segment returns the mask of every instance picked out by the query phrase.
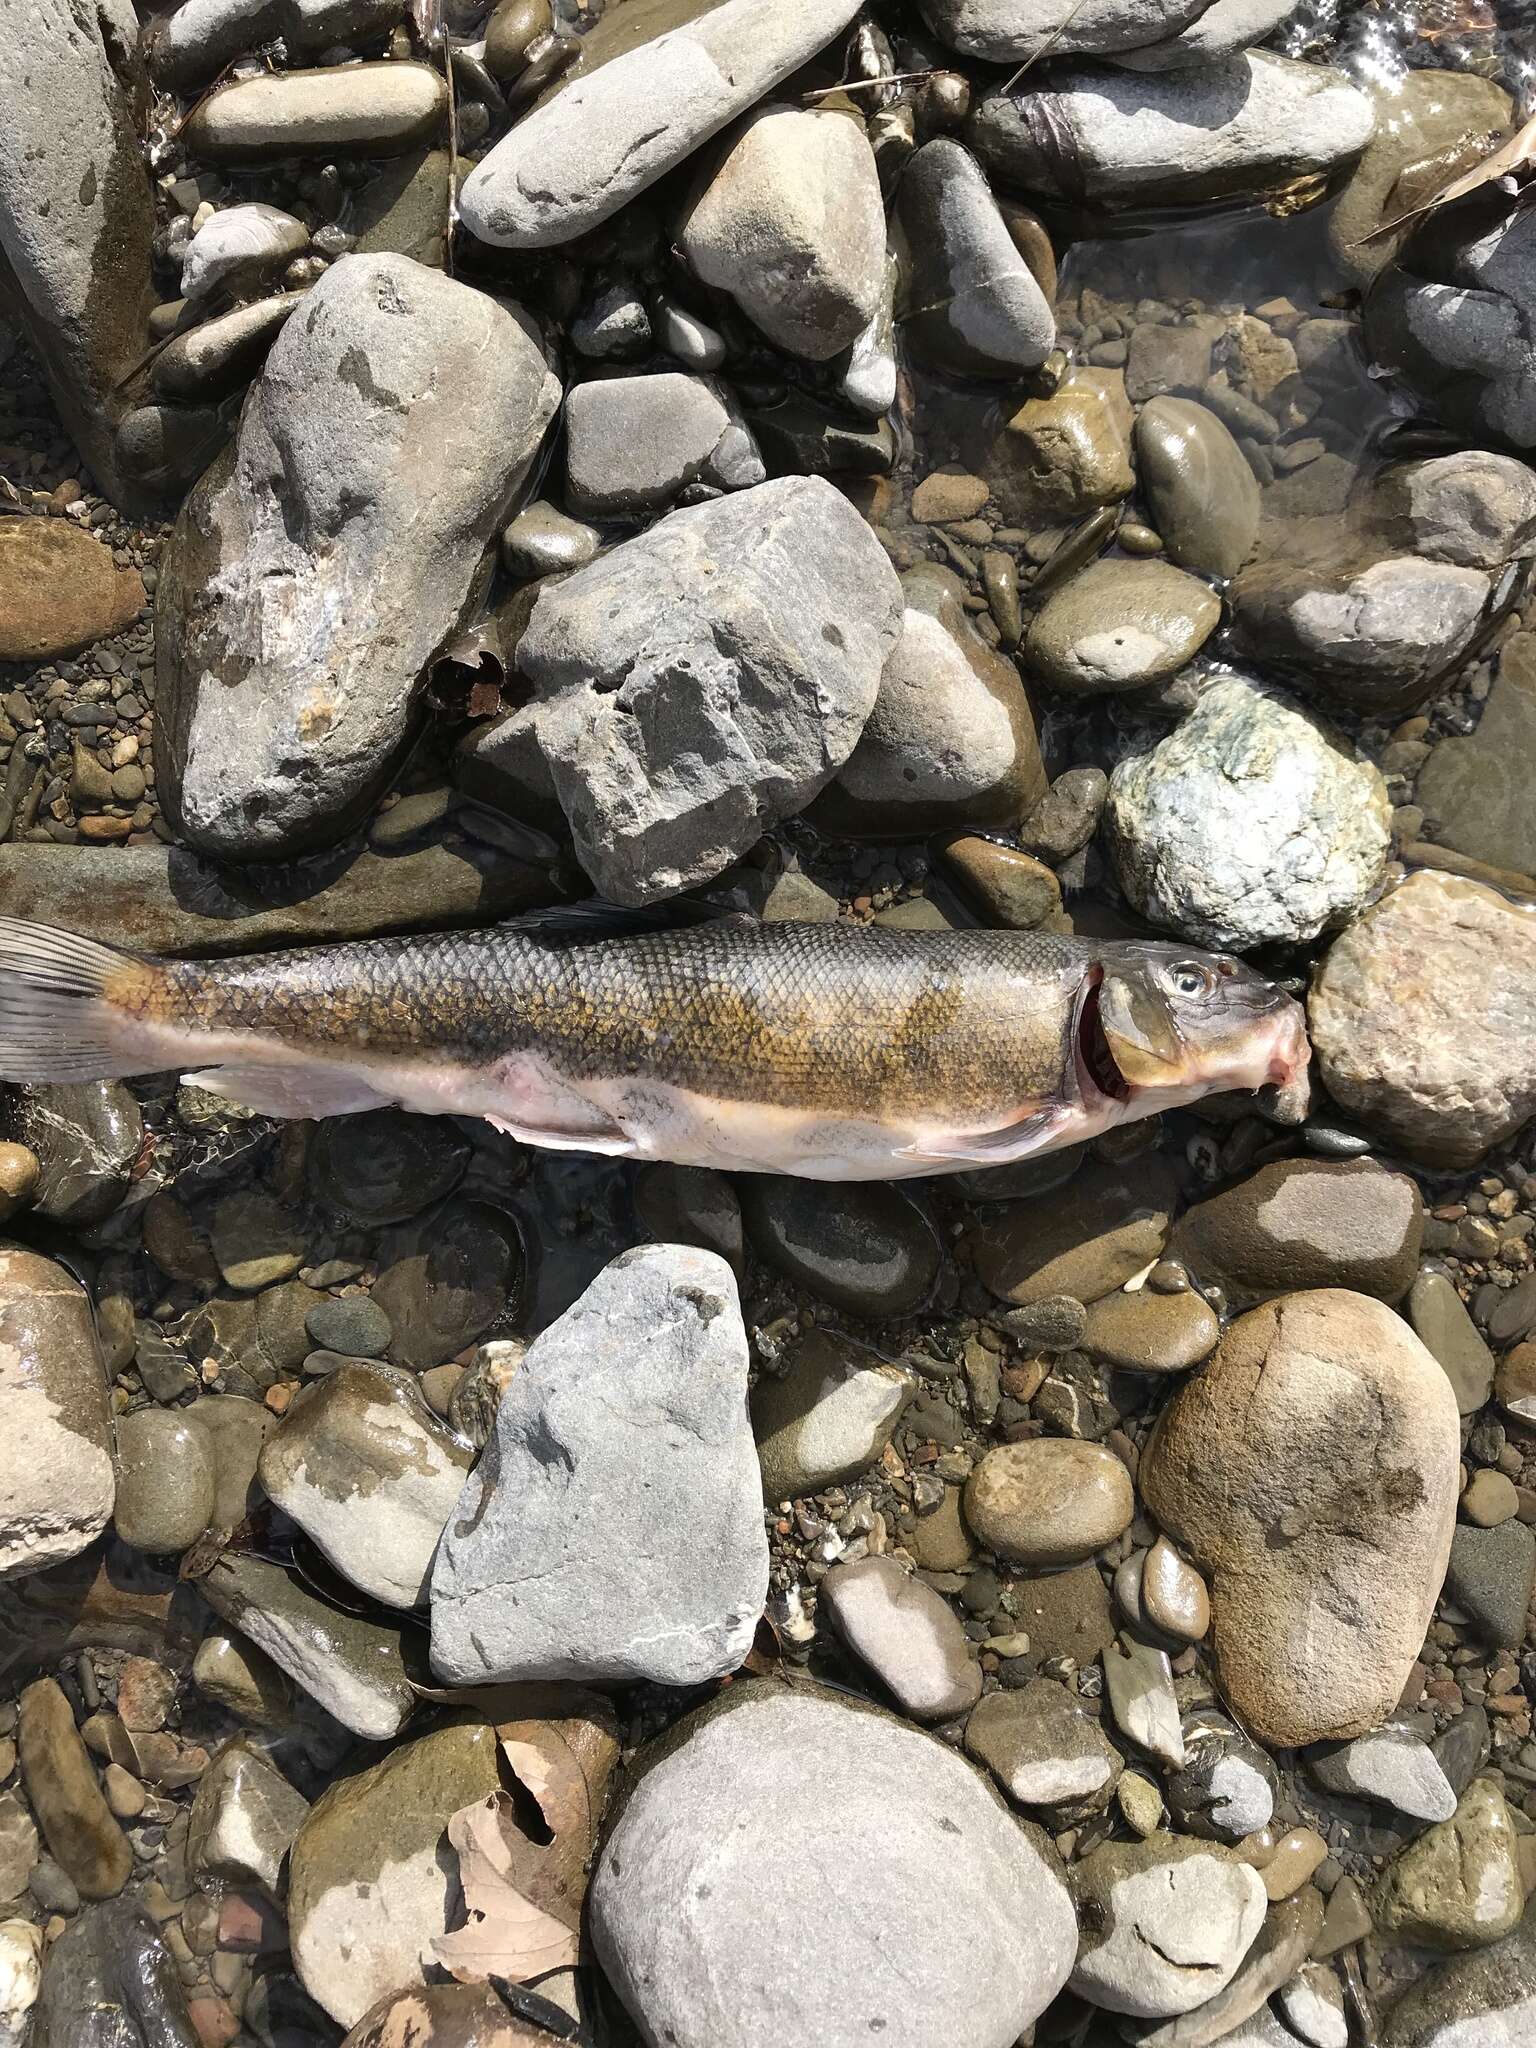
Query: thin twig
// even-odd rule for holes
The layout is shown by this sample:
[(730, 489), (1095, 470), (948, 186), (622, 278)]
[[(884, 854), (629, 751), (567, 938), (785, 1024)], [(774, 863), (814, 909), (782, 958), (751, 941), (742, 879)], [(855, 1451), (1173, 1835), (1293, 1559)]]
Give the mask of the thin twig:
[(935, 75), (933, 66), (924, 69), (903, 73), (888, 74), (861, 80), (845, 82), (822, 88), (810, 89), (801, 95), (804, 100), (818, 99), (838, 94), (911, 82), (923, 81)]
[(442, 60), (448, 95), (448, 126), (449, 156), (444, 254), (445, 274), (451, 279), (454, 275), (454, 238), (457, 198), (457, 173), (459, 134), (457, 96), (452, 60), (443, 19), (443, 0), (434, 0), (434, 22), (437, 47)]
[(1085, 4), (1085, 0), (1076, 0), (1066, 15), (1040, 46), (1009, 79), (1001, 90), (1004, 96), (1010, 94), (1033, 66), (1044, 57), (1065, 32)]

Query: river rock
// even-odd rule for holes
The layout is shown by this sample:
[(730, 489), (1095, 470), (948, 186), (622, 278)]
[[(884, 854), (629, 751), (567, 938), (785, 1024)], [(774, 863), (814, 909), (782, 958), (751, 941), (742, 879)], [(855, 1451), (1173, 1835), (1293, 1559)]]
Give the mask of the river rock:
[(381, 62), (276, 73), (241, 80), (221, 87), (198, 102), (180, 132), (189, 155), (215, 164), (262, 165), (293, 157), (389, 157), (434, 138), (445, 121), (448, 103), (445, 82), (429, 64)]
[(1065, 524), (1101, 507), (1119, 503), (1136, 484), (1131, 459), (1133, 417), (1121, 372), (1081, 367), (1070, 372), (1052, 395), (1030, 398), (1002, 423), (992, 441), (985, 462), (986, 478), (999, 511), (1009, 523), (1028, 526)]
[(1523, 2048), (1536, 2024), (1536, 1911), (1527, 1911), (1514, 1931), (1496, 1944), (1451, 1957), (1427, 1972), (1394, 2007), (1383, 2026), (1383, 2048)]
[(1510, 96), (1493, 81), (1470, 72), (1413, 68), (1390, 80), (1364, 80), (1362, 86), (1376, 105), (1376, 126), (1370, 143), (1328, 213), (1329, 266), (1362, 290), (1394, 259), (1412, 232), (1408, 224), (1384, 235), (1378, 230), (1428, 199), (1437, 187), (1480, 160), (1490, 136), (1501, 135), (1510, 122)]
[(885, 665), (873, 711), (851, 756), (817, 806), (816, 816), (833, 829), (856, 833), (915, 835), (951, 824), (1009, 829), (1045, 794), (1046, 780), (1030, 706), (1013, 662), (989, 646), (972, 625), (964, 606), (965, 588), (953, 571), (925, 562), (905, 573), (900, 637)]
[(1486, 1404), (1493, 1389), (1494, 1359), (1447, 1274), (1429, 1270), (1415, 1277), (1405, 1310), (1418, 1336), (1448, 1374), (1462, 1416), (1474, 1414)]
[(136, 51), (138, 24), (128, 0), (39, 0), (13, 21), (0, 49), (0, 99), (10, 112), (0, 144), (0, 267), (15, 284), (11, 296), (27, 322), (66, 425), (108, 496), (122, 504), (135, 489), (136, 477), (118, 466), (113, 436), (129, 405), (123, 386), (146, 348), (155, 217), (139, 140), (147, 95)]
[(968, 1711), (979, 1699), (983, 1678), (955, 1612), (942, 1596), (887, 1556), (867, 1556), (856, 1561), (834, 1565), (821, 1582), (818, 1599), (853, 1654), (877, 1676), (908, 1716), (921, 1721), (943, 1721)]
[(187, 244), (182, 260), (181, 290), (183, 299), (192, 303), (220, 292), (244, 298), (267, 274), (282, 269), (286, 262), (309, 247), (309, 232), (302, 222), (277, 208), (254, 202), (224, 208), (213, 213)]
[(278, 1566), (254, 1556), (227, 1552), (197, 1584), (204, 1598), (345, 1727), (365, 1739), (383, 1741), (398, 1735), (416, 1706), (417, 1696), (405, 1672), (400, 1631), (338, 1610), (307, 1591)]
[(1322, 1080), (1338, 1105), (1422, 1163), (1439, 1167), (1467, 1167), (1520, 1128), (1536, 1110), (1536, 1063), (1530, 1054), (1536, 1025), (1536, 937), (1527, 914), (1493, 888), (1448, 874), (1419, 869), (1369, 908), (1330, 948), (1315, 976), (1308, 1003), (1310, 1033)]
[(813, 361), (824, 361), (851, 345), (875, 315), (883, 297), (886, 245), (884, 209), (875, 161), (861, 123), (835, 111), (770, 104), (754, 112), (732, 136), (681, 217), (677, 243), (698, 278), (728, 295), (776, 347)]
[(1089, 1306), (1080, 1346), (1092, 1358), (1122, 1369), (1152, 1373), (1177, 1373), (1203, 1361), (1217, 1345), (1221, 1325), (1213, 1310), (1194, 1289), (1166, 1295), (1145, 1287), (1128, 1292), (1121, 1290), (1106, 1294)]
[[(399, 256), (348, 256), (333, 265), (277, 339), (244, 408), (236, 443), (205, 475), (184, 508), (161, 571), (157, 766), (162, 797), (184, 836), (201, 849), (240, 860), (285, 858), (336, 837), (368, 806), (409, 734), (417, 675), (456, 626), (471, 596), (477, 569), (558, 401), (558, 387), (522, 314)], [(281, 631), (273, 625), (276, 592), (282, 591)]]
[(1093, 2005), (1146, 2018), (1163, 2018), (1190, 2011), (1223, 1990), (1232, 1979), (1263, 1923), (1268, 1903), (1260, 1873), (1222, 1849), (1158, 1832), (1144, 1841), (1106, 1843), (1072, 1866), (1071, 1881), (1084, 1939), (1071, 1975), (1071, 1989)]
[(855, 0), (726, 0), (726, 4), (681, 24), (581, 75), (516, 124), (478, 164), (459, 195), (464, 225), (480, 240), (504, 247), (545, 248), (573, 240), (605, 220), (753, 105), (844, 28), (856, 11)]
[(845, 1312), (866, 1319), (911, 1315), (929, 1299), (940, 1268), (940, 1250), (931, 1225), (919, 1207), (903, 1191), (884, 1183), (829, 1184), (767, 1174), (750, 1176), (739, 1185), (744, 1219), (754, 1250), (788, 1279)]
[(1278, 1775), (1269, 1757), (1214, 1708), (1204, 1707), (1187, 1714), (1182, 1723), (1185, 1757), (1182, 1767), (1165, 1775), (1164, 1786), (1169, 1810), (1180, 1829), (1191, 1835), (1234, 1845), (1270, 1826), (1278, 1792)]
[(1492, 1945), (1511, 1933), (1523, 1917), (1525, 1898), (1516, 1846), (1519, 1839), (1503, 1795), (1489, 1779), (1477, 1778), (1468, 1786), (1451, 1818), (1440, 1822), (1402, 1849), (1389, 1865), (1375, 1893), (1373, 1909), (1377, 1928), (1384, 1934), (1438, 1948), (1467, 1949)]
[(68, 1925), (49, 1949), (30, 2040), (32, 2048), (206, 2048), (194, 2026), (175, 1963), (146, 1908), (136, 1901), (123, 1899), (89, 1907)]
[(1263, 41), (1295, 11), (1289, 0), (1213, 0), (1191, 24), (1176, 33), (1131, 49), (1104, 52), (1110, 62), (1138, 71), (1182, 70), (1223, 59)]
[(110, 551), (90, 533), (68, 521), (39, 517), (0, 520), (0, 660), (33, 664), (69, 654), (98, 639), (124, 631), (136, 621), (147, 600), (138, 571), (117, 567)]
[(1012, 237), (976, 159), (954, 139), (940, 138), (925, 143), (907, 163), (897, 193), (897, 216), (906, 246), (904, 336), (916, 353), (937, 367), (975, 376), (1013, 377), (1042, 363), (1055, 341), (1055, 314)]
[(1039, 1567), (1080, 1562), (1109, 1544), (1127, 1528), (1134, 1512), (1134, 1495), (1127, 1467), (1110, 1451), (1094, 1443), (1038, 1437), (994, 1447), (985, 1454), (967, 1481), (964, 1506), (967, 1523), (980, 1541), (999, 1556)]
[(1536, 1536), (1520, 1521), (1508, 1520), (1489, 1529), (1460, 1523), (1454, 1532), (1446, 1577), (1446, 1598), (1466, 1615), (1473, 1633), (1491, 1646), (1513, 1648), (1523, 1642), (1536, 1571)]
[(514, 1221), (505, 1213), (486, 1204), (453, 1199), (386, 1233), (379, 1247), (380, 1274), (371, 1299), (391, 1320), (391, 1358), (412, 1371), (425, 1371), (455, 1356), (488, 1330), (512, 1297), (522, 1268), (521, 1241)]
[(587, 518), (630, 516), (662, 509), (695, 482), (721, 489), (738, 489), (761, 483), (766, 475), (750, 432), (707, 380), (670, 372), (650, 375), (596, 380), (573, 388), (565, 403), (567, 502), (572, 512)]
[(157, 394), (188, 405), (215, 403), (244, 388), (258, 372), (279, 330), (300, 304), (303, 294), (295, 292), (264, 298), (203, 321), (173, 338), (157, 356), (150, 372)]
[(1150, 752), (1123, 758), (1112, 773), (1106, 816), (1108, 841), (1119, 881), (1131, 903), (1153, 922), (1209, 947), (1241, 950), (1275, 941), (1296, 942), (1340, 922), (1364, 902), (1383, 874), (1390, 845), (1391, 803), (1375, 766), (1352, 759), (1343, 742), (1292, 701), (1238, 676), (1213, 679), (1187, 718)]
[(1447, 210), (1415, 231), (1411, 262), (1392, 262), (1379, 275), (1364, 307), (1365, 337), (1373, 358), (1400, 377), (1454, 429), (1519, 449), (1536, 449), (1536, 325), (1536, 214), (1485, 190), (1474, 205)]
[(16, 1246), (0, 1249), (0, 1391), (7, 1423), (0, 1453), (0, 1578), (24, 1576), (79, 1554), (102, 1532), (113, 1509), (114, 1487), (105, 1379), (89, 1297), (64, 1268), (30, 1250)]
[(1136, 421), (1135, 442), (1140, 479), (1167, 556), (1174, 564), (1211, 577), (1231, 577), (1243, 566), (1258, 532), (1260, 501), (1258, 479), (1229, 429), (1208, 407), (1185, 397), (1157, 396), (1142, 407)]
[(29, 1685), (21, 1694), (17, 1738), (23, 1784), (48, 1848), (85, 1899), (110, 1899), (122, 1890), (133, 1870), (130, 1845), (107, 1805), (66, 1695), (52, 1678), (42, 1678)]
[(1410, 1726), (1391, 1723), (1350, 1743), (1314, 1754), (1307, 1759), (1307, 1769), (1321, 1787), (1342, 1797), (1359, 1799), (1415, 1820), (1435, 1823), (1451, 1819), (1457, 1808), (1457, 1795), (1427, 1742)]
[(310, 1809), (309, 1804), (268, 1757), (240, 1736), (221, 1749), (199, 1782), (190, 1817), (187, 1841), (188, 1865), (194, 1877), (261, 1890), (274, 1899), (281, 1899), (286, 1856)]
[(1029, 629), (1021, 656), (1025, 669), (1056, 690), (1085, 696), (1141, 688), (1168, 679), (1188, 664), (1221, 621), (1221, 602), (1207, 584), (1163, 561), (1118, 557), (1090, 564), (1047, 597)]
[(1221, 1690), (1241, 1722), (1267, 1743), (1282, 1746), (1361, 1735), (1380, 1725), (1396, 1705), (1419, 1649), (1446, 1569), (1458, 1493), (1459, 1417), (1446, 1376), (1410, 1330), (1380, 1302), (1342, 1289), (1291, 1294), (1249, 1312), (1231, 1325), (1212, 1362), (1177, 1391), (1140, 1462), (1139, 1481), (1149, 1509), (1208, 1576), (1213, 1606), (1212, 1640)]
[(811, 1329), (789, 1351), (782, 1376), (761, 1375), (753, 1391), (751, 1410), (766, 1501), (792, 1500), (854, 1478), (878, 1459), (911, 1395), (913, 1384), (908, 1375), (876, 1354), (832, 1333)]
[[(775, 2048), (788, 2038), (814, 2040), (820, 2048), (861, 2048), (875, 2031), (897, 2030), (911, 2048), (947, 2048), (960, 2012), (972, 2048), (1009, 2048), (1065, 1982), (1077, 1939), (1069, 1901), (1045, 1839), (1010, 1817), (971, 1766), (916, 1729), (822, 1692), (745, 1684), (672, 1731), (633, 1789), (600, 1854), (588, 1900), (593, 1936), (605, 1972), (649, 2038), (684, 2048)], [(770, 1834), (790, 1868), (815, 1868), (828, 1838), (829, 1816), (842, 1860), (881, 1871), (881, 1940), (848, 1951), (845, 1925), (816, 1885), (762, 1886), (760, 1844)], [(674, 1914), (655, 1912), (658, 1895), (679, 1902)], [(710, 1883), (697, 1884), (701, 1856), (709, 1861)]]
[(137, 1098), (119, 1081), (85, 1081), (19, 1091), (14, 1104), (15, 1132), (39, 1160), (41, 1172), (32, 1197), (32, 1208), (53, 1221), (77, 1228), (105, 1220), (122, 1202), (144, 1141), (144, 1124)]
[(146, 28), (145, 56), (155, 81), (177, 92), (191, 93), (213, 81), (235, 57), (279, 36), (290, 50), (306, 54), (375, 38), (397, 24), (404, 11), (403, 0), (184, 0), (169, 14), (156, 17)]
[(1429, 819), (1429, 835), (1438, 843), (1481, 863), (1530, 877), (1536, 870), (1536, 816), (1527, 800), (1522, 763), (1536, 756), (1536, 633), (1524, 632), (1511, 636), (1500, 649), (1497, 674), (1473, 734), (1439, 739), (1424, 762), (1414, 789), (1414, 799)]
[(1235, 1310), (1285, 1293), (1318, 1288), (1344, 1288), (1394, 1303), (1401, 1301), (1415, 1279), (1423, 1227), (1423, 1208), (1417, 1185), (1405, 1175), (1387, 1171), (1370, 1158), (1347, 1161), (1280, 1160), (1187, 1210), (1174, 1230), (1168, 1253), (1186, 1264), (1202, 1284), (1220, 1287)]
[(214, 1510), (216, 1482), (213, 1446), (198, 1420), (184, 1412), (150, 1407), (122, 1417), (116, 1426), (118, 1471), (113, 1521), (118, 1537), (133, 1548), (153, 1554), (179, 1553), (190, 1547), (208, 1526)]
[(263, 1449), (259, 1477), (268, 1497), (305, 1530), (340, 1572), (371, 1599), (406, 1608), (425, 1604), (435, 1550), (473, 1461), (468, 1451), (426, 1406), (411, 1375), (389, 1366), (354, 1358), (302, 1392)]
[(1103, 1168), (1077, 1176), (1068, 1186), (1007, 1204), (984, 1215), (968, 1232), (967, 1243), (979, 1278), (993, 1294), (1015, 1305), (1028, 1306), (1062, 1294), (1088, 1304), (1121, 1287), (1158, 1258), (1166, 1242), (1175, 1195), (1174, 1181), (1163, 1162), (1153, 1159), (1140, 1161), (1135, 1173)]
[(432, 1941), (446, 1933), (458, 1905), (457, 1861), (444, 1834), (451, 1815), (499, 1790), (498, 1745), (494, 1727), (468, 1719), (394, 1748), (379, 1762), (334, 1783), (315, 1804), (296, 1835), (291, 1856), (288, 1909), (294, 1966), (310, 1993), (342, 2027), (352, 2026), (381, 1996), (424, 1985), (437, 1971)]
[(848, 758), (875, 703), (882, 668), (898, 637), (902, 593), (883, 550), (852, 506), (825, 479), (795, 476), (667, 515), (644, 533), (541, 592), (518, 650), (519, 665), (536, 686), (532, 722), (586, 869), (605, 896), (624, 904), (646, 903), (718, 874), (781, 818), (801, 809)]
[(998, 90), (984, 96), (969, 120), (968, 138), (987, 170), (1008, 184), (1111, 207), (1183, 204), (1261, 192), (1306, 174), (1332, 170), (1360, 154), (1375, 126), (1373, 104), (1338, 71), (1255, 51), (1186, 70), (1144, 74), (1103, 67), (1065, 67), (1054, 75), (1045, 109), (1038, 93), (1017, 95)]
[(1003, 1790), (1019, 1806), (1043, 1808), (1052, 1827), (1074, 1825), (1105, 1809), (1123, 1768), (1121, 1756), (1070, 1689), (1057, 1680), (1040, 1678), (1016, 1690), (997, 1690), (978, 1703), (965, 1725), (964, 1738), (967, 1751), (989, 1769)]
[(746, 1409), (748, 1354), (733, 1276), (722, 1258), (692, 1247), (647, 1246), (622, 1254), (532, 1346), (499, 1404), (495, 1430), (444, 1533), (432, 1577), (432, 1659), (439, 1676), (452, 1685), (539, 1678), (699, 1685), (736, 1669), (749, 1648), (768, 1587), (761, 1482)]
[(258, 1727), (279, 1729), (288, 1727), (294, 1719), (293, 1695), (285, 1674), (255, 1645), (214, 1626), (198, 1646), (190, 1669), (197, 1689), (239, 1719)]

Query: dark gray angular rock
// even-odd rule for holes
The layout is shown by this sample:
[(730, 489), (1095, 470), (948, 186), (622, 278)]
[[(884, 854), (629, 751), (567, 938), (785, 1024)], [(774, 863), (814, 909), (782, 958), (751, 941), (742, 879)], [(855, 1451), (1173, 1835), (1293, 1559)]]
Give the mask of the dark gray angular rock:
[[(681, 2048), (778, 2048), (791, 2039), (827, 2048), (862, 2048), (882, 2035), (914, 2048), (1010, 2048), (1062, 1987), (1076, 1946), (1076, 1927), (1058, 1865), (1043, 1835), (1013, 1819), (970, 1765), (918, 1730), (820, 1691), (748, 1683), (674, 1730), (633, 1789), (599, 1856), (588, 1901), (593, 1934), (602, 1965), (648, 2040)], [(853, 1944), (825, 1853), (831, 1827), (841, 1868), (880, 1871), (880, 1926)], [(762, 1856), (766, 1840), (800, 1881), (765, 1886)], [(657, 1912), (658, 1897), (679, 1901), (676, 1912)]]
[(672, 372), (644, 376), (601, 379), (576, 386), (565, 404), (567, 506), (583, 518), (629, 516), (657, 510), (673, 502), (684, 488), (696, 482), (734, 490), (762, 483), (766, 474), (752, 434), (715, 387), (703, 379)]
[(186, 503), (166, 555), (159, 591), (159, 779), (162, 798), (183, 837), (199, 849), (237, 860), (288, 858), (339, 837), (372, 800), (409, 733), (417, 677), (459, 623), (475, 591), (478, 569), (558, 401), (558, 385), (525, 318), (515, 309), (396, 255), (340, 259), (283, 328), (245, 405), (236, 444), (205, 475)]
[(450, 1685), (552, 1678), (622, 1685), (643, 1679), (674, 1685), (703, 1684), (734, 1670), (748, 1651), (767, 1590), (768, 1559), (759, 1470), (745, 1403), (749, 1355), (731, 1269), (714, 1253), (682, 1246), (646, 1246), (620, 1255), (533, 1345), (502, 1397), (495, 1430), (444, 1531), (431, 1580), (432, 1661)]
[(908, 246), (905, 333), (911, 345), (930, 362), (968, 374), (1013, 377), (1042, 363), (1055, 341), (1055, 314), (1014, 242), (975, 157), (956, 141), (941, 138), (923, 145), (907, 165), (898, 192), (898, 216)]
[(117, 1899), (89, 1906), (49, 1949), (31, 2039), (34, 2048), (199, 2048), (200, 2036), (191, 2019), (175, 1964), (147, 1910), (135, 1901)]
[(898, 635), (902, 591), (884, 551), (847, 499), (822, 478), (788, 477), (675, 513), (573, 575), (542, 590), (519, 646), (519, 665), (538, 693), (529, 714), (585, 868), (603, 894), (620, 904), (644, 904), (719, 874), (777, 821), (802, 809), (850, 755), (875, 701), (884, 662)]
[(1533, 1584), (1536, 1579), (1536, 1536), (1522, 1522), (1512, 1520), (1488, 1529), (1459, 1523), (1453, 1535), (1445, 1584), (1445, 1596), (1466, 1615), (1477, 1635), (1493, 1646), (1517, 1647), (1523, 1640)]
[(145, 351), (151, 291), (152, 201), (138, 140), (145, 85), (135, 52), (137, 24), (131, 0), (30, 0), (9, 12), (0, 46), (0, 98), (7, 115), (0, 127), (0, 282), (11, 281), (65, 420), (105, 494), (122, 504), (144, 490), (136, 472), (119, 462), (113, 439), (128, 406), (122, 383)]

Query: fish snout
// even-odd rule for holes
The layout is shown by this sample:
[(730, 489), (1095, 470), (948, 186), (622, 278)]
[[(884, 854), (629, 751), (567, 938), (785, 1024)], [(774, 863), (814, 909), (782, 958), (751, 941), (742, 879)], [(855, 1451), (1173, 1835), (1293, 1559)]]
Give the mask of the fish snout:
[(1288, 1125), (1304, 1122), (1311, 1105), (1311, 1049), (1306, 1027), (1306, 1014), (1302, 1004), (1287, 996), (1276, 1018), (1270, 1044), (1268, 1071), (1259, 1090), (1259, 1109), (1274, 1120)]

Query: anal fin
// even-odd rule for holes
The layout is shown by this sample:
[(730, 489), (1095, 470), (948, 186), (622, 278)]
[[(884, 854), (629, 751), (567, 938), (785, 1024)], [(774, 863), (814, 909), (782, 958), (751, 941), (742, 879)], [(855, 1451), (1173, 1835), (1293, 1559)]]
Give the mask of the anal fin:
[(275, 1063), (217, 1066), (182, 1075), (184, 1082), (258, 1113), (286, 1119), (323, 1118), (388, 1106), (395, 1100), (355, 1074), (340, 1068), (331, 1071), (319, 1065), (281, 1064)]

